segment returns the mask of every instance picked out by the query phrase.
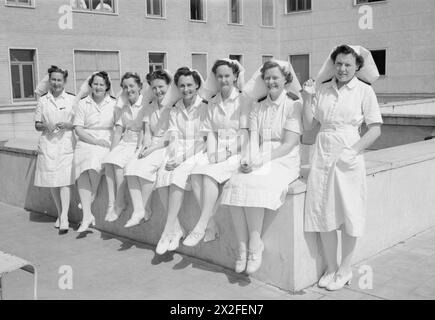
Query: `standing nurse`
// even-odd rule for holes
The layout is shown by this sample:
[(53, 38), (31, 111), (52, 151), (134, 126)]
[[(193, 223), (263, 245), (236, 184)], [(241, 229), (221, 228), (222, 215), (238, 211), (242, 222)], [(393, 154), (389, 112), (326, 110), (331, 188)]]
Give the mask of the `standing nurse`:
[[(304, 126), (307, 131), (320, 121), (321, 127), (316, 139), (307, 186), (307, 195), (305, 207), (305, 232), (320, 232), (324, 256), (328, 267), (318, 283), (319, 287), (325, 287), (329, 290), (339, 290), (352, 279), (351, 261), (358, 237), (362, 236), (365, 222), (366, 196), (366, 173), (364, 159), (362, 153), (368, 147), (380, 136), (382, 120), (376, 96), (371, 86), (359, 80), (357, 76), (364, 75), (370, 83), (379, 76), (370, 53), (365, 48), (342, 45), (334, 50), (328, 60), (333, 77), (330, 81), (320, 84), (314, 95), (314, 82), (308, 79), (303, 88), (304, 110), (303, 114)], [(342, 229), (342, 254), (341, 265), (337, 264), (337, 229)], [(359, 128), (364, 120), (369, 129), (362, 138), (359, 134)], [(365, 59), (361, 53), (365, 53)]]
[(68, 70), (63, 70), (56, 66), (51, 66), (48, 70), (50, 88), (48, 93), (44, 94), (39, 100), (35, 112), (35, 129), (42, 132), (39, 142), (34, 185), (41, 187), (49, 187), (58, 212), (58, 217), (55, 226), (60, 228), (60, 233), (64, 233), (68, 231), (69, 226), (68, 219), (68, 212), (70, 203), (71, 185), (74, 184), (73, 165), (73, 159), (74, 137), (72, 130), (74, 95), (67, 93), (64, 89), (68, 75)]

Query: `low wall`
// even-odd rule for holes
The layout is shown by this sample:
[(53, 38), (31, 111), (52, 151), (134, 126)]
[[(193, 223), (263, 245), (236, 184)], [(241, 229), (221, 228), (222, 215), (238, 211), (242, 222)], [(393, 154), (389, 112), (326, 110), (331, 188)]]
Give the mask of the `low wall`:
[[(365, 235), (359, 242), (354, 262), (360, 261), (413, 235), (435, 225), (435, 199), (433, 195), (435, 184), (435, 140), (366, 153), (368, 194), (367, 230)], [(303, 228), (303, 213), (306, 189), (305, 180), (309, 168), (303, 167), (303, 178), (290, 185), (285, 205), (277, 212), (267, 212), (263, 229), (263, 238), (266, 246), (262, 267), (253, 277), (259, 280), (290, 291), (298, 291), (315, 283), (322, 272), (324, 266), (320, 250), (318, 233), (304, 233)], [(2, 146), (0, 150), (0, 201), (56, 217), (56, 211), (47, 188), (34, 188), (33, 183), (36, 158), (35, 151)], [(133, 210), (130, 206), (116, 223), (105, 222), (104, 217), (107, 198), (107, 189), (103, 178), (93, 209), (97, 229), (128, 238), (154, 245), (158, 242), (166, 218), (157, 194), (153, 193), (152, 202), (153, 215), (147, 223), (128, 229), (122, 228)], [(233, 225), (227, 209), (222, 206), (215, 217), (221, 232), (219, 240), (189, 248), (181, 245), (177, 251), (232, 269), (236, 256), (236, 242)], [(188, 191), (180, 215), (180, 220), (186, 230), (191, 230), (199, 216), (199, 210), (192, 193)], [(70, 213), (70, 220), (76, 222), (81, 221), (81, 211), (77, 209), (78, 197), (74, 190)]]

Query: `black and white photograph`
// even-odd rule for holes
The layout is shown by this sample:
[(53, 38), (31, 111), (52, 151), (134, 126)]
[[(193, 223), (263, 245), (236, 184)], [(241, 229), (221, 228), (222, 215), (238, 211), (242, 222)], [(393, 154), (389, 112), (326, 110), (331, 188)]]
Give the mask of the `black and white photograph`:
[(305, 300), (435, 300), (435, 0), (0, 0), (0, 300), (156, 300), (167, 303), (158, 313), (163, 318), (261, 318), (273, 309), (266, 301)]

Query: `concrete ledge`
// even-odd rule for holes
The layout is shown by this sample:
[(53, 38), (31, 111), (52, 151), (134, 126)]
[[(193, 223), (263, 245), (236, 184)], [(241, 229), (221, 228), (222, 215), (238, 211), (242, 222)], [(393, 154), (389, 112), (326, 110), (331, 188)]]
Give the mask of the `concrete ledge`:
[[(366, 258), (435, 225), (435, 198), (432, 193), (435, 188), (435, 140), (366, 153), (368, 196), (368, 204), (366, 234), (359, 242), (355, 262)], [(289, 186), (289, 190), (285, 204), (278, 212), (267, 212), (264, 223), (263, 236), (266, 247), (261, 268), (253, 277), (259, 280), (290, 291), (298, 291), (315, 283), (323, 270), (323, 265), (318, 234), (304, 232), (304, 206), (306, 187), (304, 177)], [(33, 181), (36, 159), (35, 155), (26, 151), (2, 147), (0, 151), (0, 201), (31, 210), (56, 216), (56, 211), (48, 189), (33, 187)], [(153, 215), (148, 223), (129, 229), (122, 228), (132, 212), (131, 205), (116, 223), (103, 222), (107, 198), (106, 184), (103, 178), (93, 209), (98, 229), (135, 240), (155, 245), (158, 241), (166, 218), (157, 194), (153, 194), (152, 201)], [(231, 218), (226, 207), (221, 207), (216, 216), (216, 220), (220, 229), (220, 239), (209, 243), (202, 243), (194, 248), (180, 246), (179, 252), (189, 255), (232, 269), (236, 256), (236, 241)], [(188, 191), (180, 213), (180, 220), (186, 230), (191, 230), (199, 217), (199, 209), (192, 193)], [(81, 219), (81, 212), (77, 209), (78, 195), (74, 189), (70, 211), (70, 220), (78, 223)], [(306, 177), (309, 168), (303, 167), (302, 176)]]

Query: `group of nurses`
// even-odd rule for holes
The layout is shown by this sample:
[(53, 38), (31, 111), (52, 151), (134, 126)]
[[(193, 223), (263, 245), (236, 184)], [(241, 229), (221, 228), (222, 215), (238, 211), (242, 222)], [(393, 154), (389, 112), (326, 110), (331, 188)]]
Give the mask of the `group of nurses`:
[[(329, 290), (341, 289), (352, 277), (350, 265), (357, 238), (363, 234), (365, 202), (365, 170), (362, 152), (373, 143), (380, 134), (382, 120), (374, 91), (366, 82), (372, 83), (377, 78), (373, 60), (365, 48), (343, 45), (334, 49), (319, 74), (317, 83), (310, 79), (301, 87), (289, 62), (274, 60), (265, 62), (244, 87), (243, 79), (244, 69), (237, 61), (226, 59), (216, 60), (205, 83), (197, 71), (184, 67), (178, 69), (173, 78), (164, 70), (155, 71), (147, 76), (151, 96), (141, 93), (143, 85), (138, 74), (126, 73), (120, 82), (123, 90), (121, 108), (116, 108), (116, 102), (109, 94), (110, 82), (105, 72), (94, 73), (89, 80), (90, 94), (81, 100), (76, 111), (72, 112), (71, 97), (64, 92), (65, 72), (57, 68), (50, 72), (51, 91), (39, 100), (36, 116), (36, 128), (42, 131), (35, 184), (50, 187), (59, 213), (59, 226), (67, 230), (70, 186), (77, 179), (84, 218), (78, 231), (84, 231), (96, 221), (90, 210), (104, 168), (109, 193), (106, 221), (116, 221), (126, 207), (127, 186), (135, 209), (125, 227), (131, 227), (149, 219), (151, 214), (148, 203), (152, 192), (156, 189), (167, 212), (165, 226), (156, 248), (158, 255), (177, 249), (182, 238), (184, 246), (192, 246), (215, 239), (218, 234), (218, 228), (213, 216), (221, 204), (228, 207), (235, 227), (238, 251), (235, 267), (236, 272), (254, 273), (260, 268), (265, 247), (261, 237), (265, 212), (276, 212), (284, 204), (289, 184), (299, 178), (300, 163), (299, 146), (300, 136), (319, 122), (321, 126), (314, 147), (311, 172), (308, 179), (304, 228), (306, 232), (320, 232), (327, 267), (318, 285)], [(200, 208), (200, 217), (192, 231), (186, 234), (178, 218), (186, 190), (192, 190)], [(342, 262), (337, 264), (337, 232), (342, 229)], [(361, 138), (358, 130), (364, 120), (368, 126), (368, 132)], [(73, 125), (79, 140), (72, 158), (74, 144)]]

